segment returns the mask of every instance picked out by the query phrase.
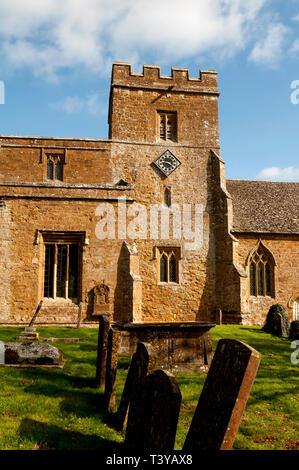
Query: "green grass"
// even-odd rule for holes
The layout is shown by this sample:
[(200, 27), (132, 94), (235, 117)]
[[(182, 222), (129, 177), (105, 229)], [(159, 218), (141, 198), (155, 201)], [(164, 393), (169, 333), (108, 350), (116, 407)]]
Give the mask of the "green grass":
[[(0, 367), (0, 450), (15, 449), (29, 450), (33, 449), (82, 450), (96, 449), (107, 452), (120, 450), (123, 446), (124, 434), (115, 430), (113, 417), (105, 411), (103, 391), (94, 387), (95, 380), (97, 329), (85, 328), (78, 329), (64, 328), (38, 328), (41, 337), (78, 337), (84, 341), (77, 343), (50, 343), (62, 350), (67, 361), (63, 369), (28, 369)], [(292, 365), (290, 358), (292, 351), (289, 340), (272, 336), (255, 327), (225, 325), (214, 327), (211, 331), (214, 351), (220, 338), (235, 338), (252, 346), (262, 354), (262, 359), (241, 423), (234, 445), (234, 449), (299, 449), (299, 419), (299, 365)], [(190, 374), (175, 374), (183, 397), (175, 447), (181, 450), (196, 406), (199, 395), (205, 380), (205, 375)], [(117, 378), (117, 404), (120, 399), (126, 376), (128, 358), (120, 356)], [(0, 341), (15, 341), (22, 328), (0, 327)]]

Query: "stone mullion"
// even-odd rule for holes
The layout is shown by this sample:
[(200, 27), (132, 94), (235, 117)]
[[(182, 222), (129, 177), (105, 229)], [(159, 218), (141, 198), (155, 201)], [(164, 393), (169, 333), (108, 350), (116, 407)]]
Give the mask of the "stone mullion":
[(66, 272), (65, 289), (65, 298), (68, 298), (68, 294), (69, 278), (69, 244), (66, 244), (67, 248), (66, 265)]
[(54, 245), (54, 258), (53, 275), (53, 296), (54, 300), (56, 298), (57, 286), (57, 260), (58, 250), (56, 242)]
[(166, 282), (169, 282), (169, 261), (170, 259), (169, 254), (166, 253), (167, 260), (166, 267)]
[(266, 266), (264, 262), (263, 263), (263, 295), (266, 296), (267, 294), (266, 278)]

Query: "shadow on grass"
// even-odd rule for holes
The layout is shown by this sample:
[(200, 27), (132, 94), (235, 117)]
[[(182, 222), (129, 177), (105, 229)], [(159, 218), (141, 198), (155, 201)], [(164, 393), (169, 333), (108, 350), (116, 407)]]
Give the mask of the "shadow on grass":
[(106, 452), (113, 451), (119, 451), (123, 448), (123, 444), (105, 439), (98, 435), (88, 435), (75, 431), (63, 429), (58, 426), (44, 423), (32, 419), (24, 418), (21, 423), (18, 431), (21, 437), (26, 439), (35, 441), (38, 445), (37, 449), (46, 450), (101, 450)]

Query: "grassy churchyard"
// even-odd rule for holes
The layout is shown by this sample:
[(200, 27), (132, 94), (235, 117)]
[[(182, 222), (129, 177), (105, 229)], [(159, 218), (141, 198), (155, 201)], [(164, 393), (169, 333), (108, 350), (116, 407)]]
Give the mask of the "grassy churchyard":
[[(62, 350), (67, 361), (63, 369), (40, 369), (0, 367), (0, 450), (30, 450), (34, 449), (118, 451), (122, 449), (124, 434), (115, 430), (113, 418), (104, 408), (104, 394), (102, 390), (95, 388), (96, 352), (98, 330), (90, 328), (73, 329), (72, 328), (38, 328), (40, 338), (79, 338), (83, 341), (70, 343), (50, 343)], [(262, 332), (260, 327), (222, 325), (211, 330), (214, 352), (219, 338), (232, 338), (245, 342), (262, 353), (262, 359), (241, 423), (233, 449), (246, 450), (299, 450), (299, 362), (299, 355), (291, 347), (291, 341)], [(175, 447), (181, 450), (205, 379), (205, 375), (175, 373), (182, 395), (182, 402)], [(117, 377), (117, 404), (120, 399), (126, 376), (126, 370), (129, 361), (128, 357), (120, 356)], [(0, 327), (0, 341), (15, 341), (23, 328), (11, 327)], [(291, 362), (291, 354), (297, 360)]]

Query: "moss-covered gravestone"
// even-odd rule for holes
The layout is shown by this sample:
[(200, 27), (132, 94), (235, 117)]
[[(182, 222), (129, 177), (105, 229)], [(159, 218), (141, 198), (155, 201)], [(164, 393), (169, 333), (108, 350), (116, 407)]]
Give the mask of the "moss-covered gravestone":
[(267, 315), (266, 322), (262, 329), (264, 331), (272, 334), (278, 336), (284, 337), (288, 337), (290, 330), (290, 322), (287, 314), (283, 306), (279, 304), (276, 304), (271, 306)]

